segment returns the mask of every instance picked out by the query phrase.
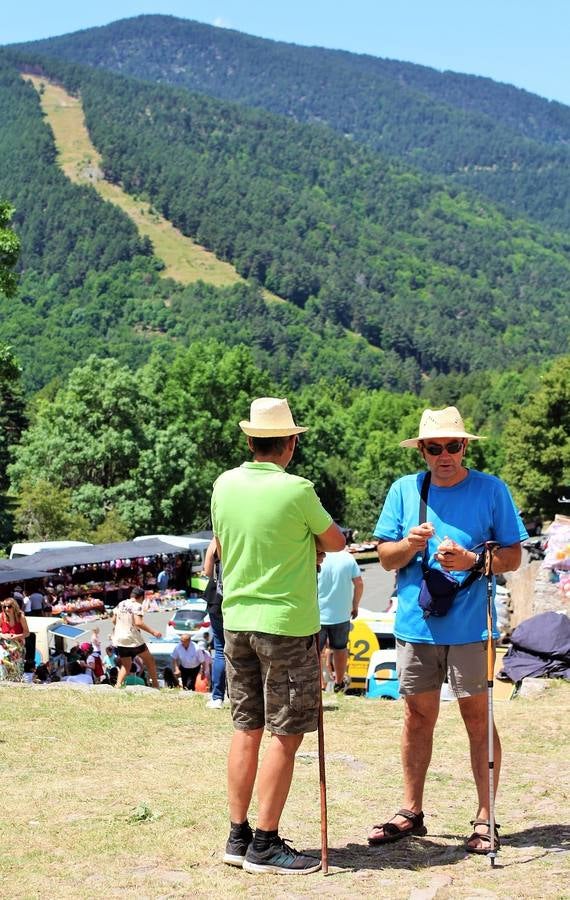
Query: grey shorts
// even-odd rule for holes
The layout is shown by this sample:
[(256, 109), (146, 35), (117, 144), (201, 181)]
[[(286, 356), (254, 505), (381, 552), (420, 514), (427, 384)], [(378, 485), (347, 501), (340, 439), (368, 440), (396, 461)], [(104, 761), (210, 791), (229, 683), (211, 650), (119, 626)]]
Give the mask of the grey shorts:
[(318, 726), (318, 714), (321, 692), (320, 663), (315, 644), (315, 637), (289, 637), (258, 632), (240, 632), (224, 630), (227, 684), (234, 727), (239, 730), (253, 730), (265, 727), (272, 733), (285, 735), (302, 734), (316, 730)]
[(455, 645), (435, 645), (424, 643), (411, 643), (397, 639), (397, 672), (400, 684), (400, 693), (405, 696), (439, 690), (447, 677), (451, 691), (458, 698), (468, 697), (484, 692), (487, 687), (487, 676), (486, 641)]
[(351, 622), (349, 621), (334, 624), (322, 625), (319, 637), (320, 650), (323, 649), (328, 640), (329, 647), (334, 650), (345, 650), (347, 647)]

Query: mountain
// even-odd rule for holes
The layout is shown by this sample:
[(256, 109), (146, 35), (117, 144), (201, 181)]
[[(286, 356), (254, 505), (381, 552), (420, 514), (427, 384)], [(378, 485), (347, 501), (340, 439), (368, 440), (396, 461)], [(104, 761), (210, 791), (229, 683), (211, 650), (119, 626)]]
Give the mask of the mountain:
[(23, 45), (31, 50), (163, 84), (169, 84), (283, 115), (302, 123), (324, 123), (341, 134), (430, 173), (443, 175), (462, 188), (473, 189), (499, 204), (512, 215), (523, 215), (558, 228), (570, 228), (570, 108), (487, 78), (438, 71), (418, 65), (314, 47), (304, 47), (272, 41), (169, 16), (152, 15), (119, 21), (110, 25)]
[[(29, 380), (37, 387), (69, 368), (87, 352), (117, 355), (124, 363), (144, 359), (156, 343), (167, 354), (175, 341), (188, 342), (198, 336), (252, 344), (259, 360), (279, 381), (295, 385), (339, 375), (356, 384), (418, 390), (423, 375), (532, 365), (564, 352), (569, 330), (570, 238), (520, 219), (510, 220), (493, 205), (332, 132), (327, 126), (300, 124), (283, 117), (163, 85), (152, 84), (20, 50), (0, 51), (0, 193), (17, 207), (15, 223), (22, 236), (24, 277), (18, 302), (0, 302), (3, 336), (25, 355)], [(199, 284), (186, 288), (158, 277), (159, 265), (129, 219), (89, 188), (72, 185), (58, 168), (52, 134), (43, 121), (36, 92), (18, 76), (23, 69), (41, 72), (81, 98), (89, 131), (107, 178), (155, 208), (182, 231), (233, 265), (251, 285), (222, 292)], [(266, 305), (259, 295), (260, 285), (290, 303)]]
[(404, 368), (395, 352), (383, 353), (355, 335), (346, 335), (342, 328), (286, 303), (264, 303), (257, 283), (221, 290), (201, 282), (185, 287), (161, 276), (163, 264), (153, 256), (151, 243), (139, 235), (132, 221), (119, 208), (101, 199), (93, 187), (74, 185), (60, 170), (52, 133), (44, 120), (36, 91), (21, 78), (18, 67), (0, 50), (0, 195), (15, 206), (14, 226), (22, 242), (19, 291), (14, 299), (0, 295), (0, 339), (13, 347), (22, 365), (25, 388), (36, 391), (52, 380), (59, 382), (79, 363), (94, 354), (100, 358), (111, 356), (136, 369), (157, 347), (165, 358), (173, 356), (176, 345), (212, 337), (230, 347), (242, 342), (252, 347), (257, 362), (277, 379), (293, 386), (328, 375), (342, 377), (354, 383), (403, 389), (417, 385), (418, 369), (411, 361)]

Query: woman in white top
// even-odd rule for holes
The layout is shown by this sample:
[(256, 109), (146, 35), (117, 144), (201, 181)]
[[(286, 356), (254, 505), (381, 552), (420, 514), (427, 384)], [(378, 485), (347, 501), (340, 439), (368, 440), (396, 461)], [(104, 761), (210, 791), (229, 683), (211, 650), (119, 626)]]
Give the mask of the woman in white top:
[(131, 670), (133, 657), (137, 656), (141, 658), (149, 674), (151, 683), (155, 689), (159, 687), (155, 662), (144, 641), (142, 631), (146, 632), (157, 638), (163, 637), (161, 632), (156, 631), (145, 624), (143, 619), (142, 600), (144, 593), (142, 588), (136, 587), (132, 590), (130, 599), (121, 601), (114, 611), (113, 616), (114, 629), (112, 638), (120, 663), (116, 686), (120, 687)]

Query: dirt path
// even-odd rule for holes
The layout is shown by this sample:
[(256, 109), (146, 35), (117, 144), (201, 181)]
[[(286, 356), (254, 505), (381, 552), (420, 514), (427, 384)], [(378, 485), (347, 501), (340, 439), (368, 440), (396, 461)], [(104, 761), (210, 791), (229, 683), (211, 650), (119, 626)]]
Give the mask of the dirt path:
[[(86, 127), (80, 99), (71, 96), (61, 87), (38, 76), (24, 74), (24, 78), (33, 84), (39, 95), (42, 109), (52, 129), (57, 150), (59, 164), (68, 178), (76, 184), (89, 184), (105, 199), (120, 207), (133, 221), (141, 234), (148, 237), (152, 242), (156, 256), (166, 264), (162, 275), (184, 284), (189, 284), (200, 280), (218, 287), (244, 282), (232, 266), (220, 260), (212, 253), (185, 236), (146, 202), (129, 195), (118, 186), (105, 181), (101, 163), (101, 156), (92, 143)], [(282, 302), (281, 298), (264, 291), (265, 299)]]

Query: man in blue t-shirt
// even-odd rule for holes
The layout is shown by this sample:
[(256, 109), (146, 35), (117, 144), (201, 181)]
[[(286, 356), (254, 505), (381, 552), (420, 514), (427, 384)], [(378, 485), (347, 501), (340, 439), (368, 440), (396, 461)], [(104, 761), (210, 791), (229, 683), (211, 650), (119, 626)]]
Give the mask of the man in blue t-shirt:
[[(394, 842), (412, 834), (426, 834), (422, 809), (424, 785), (431, 757), (433, 734), (439, 711), (441, 686), (446, 676), (457, 699), (469, 739), (472, 767), (478, 798), (478, 811), (472, 823), (475, 829), (464, 845), (472, 853), (490, 852), (487, 722), (486, 619), (486, 580), (483, 574), (485, 541), (498, 542), (491, 566), (494, 575), (517, 569), (521, 561), (521, 542), (528, 537), (506, 486), (499, 478), (468, 469), (463, 462), (469, 440), (480, 438), (467, 432), (457, 408), (449, 407), (443, 410), (424, 410), (417, 438), (402, 441), (400, 446), (418, 448), (431, 476), (426, 506), (426, 521), (420, 524), (420, 494), (425, 472), (401, 478), (391, 486), (375, 529), (380, 562), (386, 570), (397, 570), (398, 605), (395, 624), (400, 690), (406, 704), (401, 746), (405, 798), (401, 810), (388, 822), (373, 828), (368, 841), (374, 845)], [(426, 616), (418, 602), (423, 573), (424, 556), (429, 567), (451, 573), (460, 583), (469, 579), (469, 585), (458, 592), (448, 613), (442, 617)], [(495, 790), (499, 779), (501, 749), (498, 734), (494, 728)]]
[(321, 629), (320, 634), (320, 648), (323, 649), (327, 641), (332, 652), (334, 671), (334, 693), (345, 690), (344, 679), (347, 667), (348, 655), (347, 647), (351, 618), (356, 618), (363, 591), (363, 581), (358, 564), (347, 550), (334, 553), (328, 553), (321, 564), (318, 579), (318, 597)]

